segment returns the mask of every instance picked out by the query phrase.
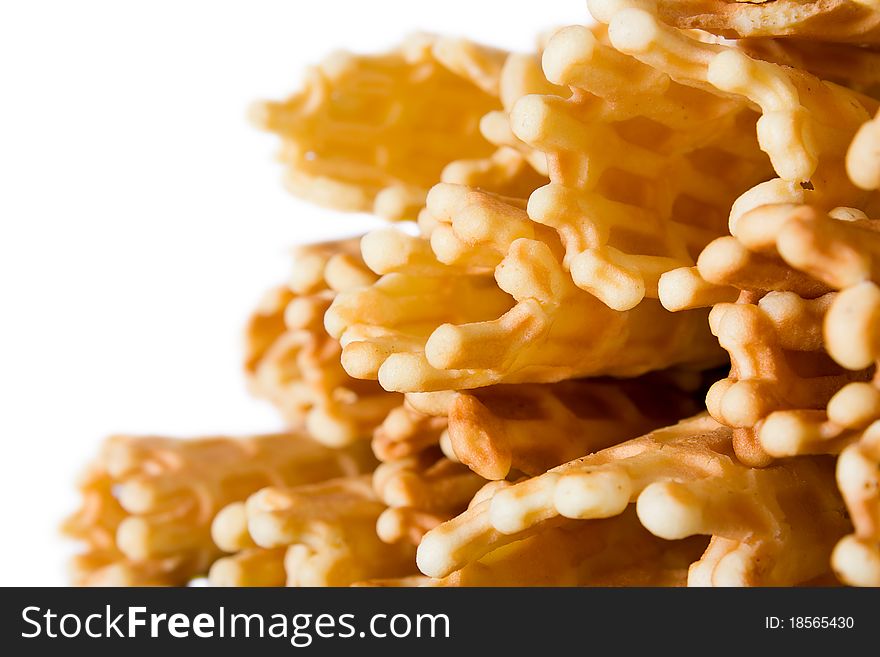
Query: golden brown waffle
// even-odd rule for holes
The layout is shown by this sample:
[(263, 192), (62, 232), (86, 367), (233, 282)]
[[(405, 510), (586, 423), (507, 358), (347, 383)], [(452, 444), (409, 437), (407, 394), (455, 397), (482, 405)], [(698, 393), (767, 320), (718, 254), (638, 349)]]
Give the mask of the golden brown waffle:
[(565, 248), (564, 264), (576, 285), (618, 311), (631, 309), (644, 298), (657, 298), (657, 282), (662, 272), (692, 264), (705, 243), (725, 232), (730, 206), (743, 192), (773, 175), (767, 158), (758, 145), (754, 126), (758, 115), (741, 99), (723, 97), (677, 83), (667, 74), (613, 48), (587, 28), (575, 26), (562, 29), (551, 38), (543, 55), (543, 66), (549, 80), (572, 90), (570, 99), (552, 95), (532, 95), (519, 99), (510, 116), (515, 135), (547, 156), (551, 184), (534, 192), (528, 202), (528, 214), (533, 220), (556, 230)]
[[(385, 507), (375, 496), (369, 475), (348, 477), (292, 488), (266, 488), (218, 515), (213, 527), (214, 538), (223, 549), (243, 551), (219, 560), (211, 568), (209, 579), (216, 585), (241, 586), (255, 582), (266, 585), (279, 583), (279, 563), (283, 564), (286, 586), (345, 586), (361, 580), (403, 576), (414, 572), (412, 545), (405, 542), (389, 545), (380, 541), (375, 530), (376, 520)], [(251, 565), (254, 561), (260, 565), (257, 572)]]
[[(827, 351), (849, 377), (862, 380), (842, 385), (840, 381), (828, 392), (834, 393), (821, 411), (777, 411), (765, 419), (760, 435), (763, 446), (775, 456), (816, 452), (840, 453), (837, 466), (837, 479), (856, 532), (841, 541), (834, 553), (833, 563), (839, 579), (857, 585), (880, 585), (880, 454), (877, 422), (880, 418), (880, 380), (876, 373), (880, 352), (876, 336), (880, 309), (880, 291), (877, 287), (880, 257), (880, 223), (855, 210), (841, 211), (829, 215), (807, 206), (769, 206), (749, 213), (741, 222), (740, 239), (754, 249), (771, 249), (789, 265), (838, 290), (824, 314), (822, 331)], [(851, 163), (868, 153), (857, 146), (851, 151)], [(873, 382), (863, 381), (873, 371)], [(862, 131), (857, 141), (870, 133)]]
[[(880, 585), (880, 481), (877, 474), (880, 461), (875, 423), (880, 419), (880, 380), (875, 372), (880, 355), (876, 336), (880, 309), (880, 291), (877, 287), (880, 222), (870, 220), (857, 211), (833, 213), (839, 218), (819, 212), (815, 208), (778, 206), (758, 209), (743, 218), (741, 236), (752, 248), (775, 246), (776, 253), (790, 265), (841, 291), (835, 295), (824, 314), (822, 333), (828, 353), (842, 367), (846, 377), (859, 380), (844, 385), (838, 380), (826, 407), (819, 411), (778, 411), (768, 416), (760, 433), (762, 444), (773, 456), (816, 452), (839, 453), (837, 479), (856, 532), (840, 542), (834, 554), (834, 566), (839, 578), (847, 583), (859, 585)], [(870, 383), (864, 380), (874, 371), (874, 379)]]
[[(484, 233), (479, 223), (503, 223), (498, 217), (516, 217), (518, 209), (495, 196), (465, 193), (467, 202), (458, 207), (457, 216), (466, 216), (474, 227), (473, 244), (488, 257), (503, 257), (491, 273), (485, 267), (448, 265), (437, 260), (429, 241), (389, 229), (370, 234), (361, 242), (365, 262), (382, 277), (372, 286), (339, 293), (325, 316), (326, 329), (343, 344), (342, 365), (355, 378), (377, 379), (385, 390), (413, 392), (467, 389), (501, 383), (544, 382), (595, 375), (633, 376), (683, 363), (700, 367), (717, 360), (717, 346), (706, 331), (705, 316), (700, 313), (668, 314), (656, 301), (648, 300), (629, 311), (618, 312), (576, 287), (563, 267), (561, 243), (535, 230), (533, 237), (520, 237), (519, 228), (530, 229), (523, 212), (519, 209), (519, 221), (501, 235)], [(427, 209), (434, 210), (435, 197), (432, 191)]]
[[(876, 226), (858, 210), (839, 208), (828, 214), (808, 206), (777, 205), (758, 208), (745, 214), (736, 225), (736, 235), (718, 239), (705, 249), (693, 274), (693, 288), (681, 297), (699, 304), (704, 286), (712, 288), (704, 302), (715, 302), (719, 297), (740, 295), (739, 303), (716, 303), (710, 316), (713, 331), (732, 358), (731, 376), (712, 387), (706, 403), (714, 418), (736, 429), (734, 441), (739, 457), (750, 464), (765, 465), (770, 458), (813, 453), (837, 453), (846, 443), (842, 429), (831, 424), (823, 411), (836, 392), (849, 382), (869, 379), (872, 371), (866, 366), (848, 369), (833, 362), (826, 353), (822, 325), (838, 289), (871, 276), (872, 254), (877, 245)], [(679, 280), (678, 294), (688, 287)]]
[(281, 160), (288, 166), (287, 185), (295, 193), (317, 203), (345, 210), (371, 210), (387, 219), (415, 219), (429, 188), (442, 179), (475, 185), (498, 192), (525, 196), (542, 183), (545, 164), (512, 136), (506, 122), (505, 100), (515, 99), (518, 94), (547, 89), (550, 85), (535, 70), (534, 57), (515, 56), (508, 61), (507, 53), (461, 40), (417, 34), (387, 55), (364, 56), (336, 53), (309, 73), (303, 90), (282, 103), (263, 103), (254, 112), (255, 120), (263, 127), (279, 134), (283, 141)]
[(288, 284), (269, 293), (251, 319), (247, 327), (245, 368), (252, 392), (276, 406), (289, 426), (296, 427), (304, 423), (310, 435), (330, 446), (339, 446), (370, 437), (376, 426), (381, 423), (389, 411), (403, 402), (401, 396), (385, 392), (375, 382), (355, 380), (347, 375), (340, 364), (341, 347), (324, 329), (323, 316), (337, 292), (356, 288), (374, 282), (377, 277), (365, 267), (359, 253), (359, 240), (351, 239), (301, 247), (294, 254), (293, 272)]
[[(737, 238), (750, 252), (781, 259), (794, 270), (807, 274), (826, 287), (822, 289), (814, 285), (817, 291), (840, 290), (863, 281), (880, 278), (875, 271), (880, 271), (875, 261), (880, 259), (880, 221), (871, 220), (862, 211), (852, 208), (838, 208), (829, 213), (822, 212), (811, 206), (791, 206), (779, 205), (760, 208), (751, 212), (743, 218), (737, 231)], [(806, 279), (797, 285), (805, 290)], [(788, 274), (792, 280), (796, 274)]]
[[(850, 381), (868, 378), (870, 371), (849, 372), (833, 362), (824, 351), (821, 325), (838, 284), (828, 277), (852, 275), (837, 266), (844, 255), (822, 241), (841, 232), (845, 221), (864, 217), (857, 208), (869, 208), (876, 198), (846, 179), (844, 163), (851, 139), (877, 103), (852, 91), (821, 81), (805, 72), (750, 58), (735, 45), (719, 44), (663, 25), (646, 5), (625, 1), (596, 3), (598, 18), (609, 23), (609, 39), (617, 48), (665, 72), (678, 81), (726, 98), (734, 97), (760, 107), (762, 115), (757, 124), (758, 141), (770, 157), (779, 178), (756, 186), (733, 203), (730, 219), (731, 235), (714, 240), (701, 252), (696, 266), (664, 273), (658, 285), (661, 302), (671, 310), (714, 305), (710, 319), (714, 333), (732, 358), (731, 376), (712, 387), (706, 403), (714, 418), (734, 428), (734, 442), (738, 457), (751, 465), (766, 465), (773, 456), (839, 450), (839, 441), (827, 434), (823, 410), (837, 390)], [(800, 204), (806, 201), (813, 206), (812, 214), (788, 222), (785, 209), (763, 210), (763, 204)]]
[[(877, 472), (880, 468), (880, 427), (876, 420), (858, 433), (858, 439), (844, 449), (838, 459), (837, 472), (838, 485), (845, 500), (855, 529), (854, 533), (842, 539), (836, 546), (832, 561), (837, 576), (847, 584), (858, 586), (880, 586), (880, 492), (880, 477)], [(853, 414), (859, 416), (864, 414), (865, 407), (852, 407)], [(873, 397), (877, 396), (875, 386)]]
[(442, 578), (408, 578), (367, 582), (373, 586), (423, 586), (436, 587), (501, 586), (684, 586), (687, 582), (688, 568), (706, 548), (707, 540), (703, 537), (694, 537), (678, 541), (667, 541), (654, 536), (641, 526), (633, 508), (614, 518), (546, 526), (540, 531), (510, 543), (506, 543)]
[(282, 434), (241, 439), (223, 438), (181, 440), (153, 437), (116, 436), (107, 441), (97, 462), (91, 467), (81, 483), (82, 507), (63, 524), (65, 534), (85, 543), (86, 551), (73, 561), (73, 580), (81, 585), (183, 585), (195, 576), (206, 573), (211, 564), (221, 553), (210, 537), (210, 524), (215, 514), (223, 507), (269, 485), (295, 485), (371, 470), (375, 462), (363, 443), (344, 450), (331, 450), (299, 434)]
[(713, 386), (707, 399), (708, 408), (715, 418), (733, 427), (737, 454), (748, 462), (764, 465), (772, 458), (809, 454), (840, 454), (836, 476), (857, 532), (840, 543), (833, 560), (839, 579), (852, 584), (877, 584), (880, 580), (880, 535), (877, 530), (880, 499), (877, 495), (877, 467), (880, 457), (875, 446), (873, 423), (880, 418), (880, 383), (876, 376), (877, 352), (876, 329), (880, 315), (880, 293), (877, 289), (880, 222), (869, 220), (860, 210), (841, 208), (827, 214), (809, 206), (778, 205), (759, 208), (746, 213), (737, 224), (737, 235), (709, 246), (699, 260), (699, 273), (712, 282), (754, 290), (743, 297), (762, 295), (766, 289), (794, 289), (804, 295), (825, 293), (807, 300), (791, 291), (771, 291), (756, 303), (718, 304), (711, 313), (713, 329), (732, 356), (731, 376)]
[(825, 457), (800, 457), (762, 470), (741, 465), (733, 454), (731, 431), (704, 414), (675, 425), (555, 468), (544, 475), (479, 496), (467, 512), (427, 533), (418, 550), (418, 565), (428, 576), (445, 577), (512, 544), (548, 530), (618, 516), (634, 504), (640, 523), (654, 535), (672, 541), (700, 535), (713, 537), (703, 556), (689, 567), (689, 585), (795, 585), (826, 573), (832, 546), (850, 526), (834, 482), (832, 462)]
[[(823, 319), (835, 296), (823, 278), (795, 269), (781, 257), (780, 251), (792, 250), (794, 242), (779, 241), (787, 247), (778, 249), (777, 234), (782, 234), (783, 215), (791, 206), (767, 206), (746, 213), (737, 224), (737, 235), (714, 240), (701, 254), (696, 269), (669, 273), (666, 278), (676, 277), (675, 296), (662, 299), (667, 306), (714, 304), (710, 317), (712, 330), (731, 357), (731, 375), (711, 387), (706, 404), (714, 418), (734, 428), (734, 443), (739, 458), (752, 465), (765, 465), (774, 457), (828, 451), (832, 446), (818, 439), (815, 431), (792, 433), (792, 422), (816, 427), (824, 421), (821, 412), (838, 389), (849, 382), (870, 377), (869, 371), (851, 372), (834, 363), (825, 352), (822, 331)], [(832, 259), (842, 257), (829, 249), (823, 254), (816, 240), (810, 272), (819, 275)], [(797, 209), (795, 223), (803, 228), (803, 219), (819, 216), (812, 210)], [(826, 216), (822, 224), (828, 229), (851, 224)]]
[(761, 147), (769, 156), (778, 177), (757, 186), (739, 198), (733, 206), (730, 219), (732, 232), (736, 233), (736, 222), (746, 211), (768, 203), (808, 203), (826, 210), (840, 206), (865, 208), (871, 196), (855, 186), (845, 177), (843, 163), (853, 135), (877, 108), (877, 101), (843, 87), (822, 81), (806, 72), (751, 58), (734, 45), (711, 43), (701, 37), (666, 25), (638, 2), (627, 0), (592, 2), (598, 19), (609, 24), (609, 39), (616, 48), (666, 73), (678, 82), (701, 89), (722, 97), (748, 103), (762, 111), (757, 126), (757, 137)]
[[(662, 20), (681, 28), (700, 28), (730, 38), (743, 37), (793, 36), (821, 41), (880, 44), (880, 8), (871, 0), (775, 0), (771, 2), (751, 2), (747, 0), (656, 0)], [(601, 14), (601, 7), (611, 4), (614, 0), (589, 0), (591, 10)]]
[(287, 582), (285, 563), (286, 547), (262, 548), (253, 541), (248, 530), (246, 501), (239, 501), (228, 505), (219, 511), (212, 521), (211, 528), (212, 539), (222, 552), (234, 553), (214, 561), (209, 572), (209, 581), (213, 586), (230, 587), (284, 587)]
[(382, 463), (373, 474), (373, 487), (379, 499), (388, 507), (377, 520), (376, 530), (380, 538), (387, 543), (408, 542), (416, 546), (426, 531), (464, 510), (474, 495), (485, 483), (485, 479), (472, 471), (466, 466), (443, 455), (438, 446), (410, 457)]

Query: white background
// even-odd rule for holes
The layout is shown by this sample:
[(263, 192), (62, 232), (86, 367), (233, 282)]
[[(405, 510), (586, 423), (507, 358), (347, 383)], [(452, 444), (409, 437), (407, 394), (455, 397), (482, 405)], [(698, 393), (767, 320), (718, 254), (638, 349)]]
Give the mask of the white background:
[(269, 407), (247, 397), (240, 371), (242, 325), (262, 291), (285, 277), (287, 248), (296, 243), (359, 232), (376, 224), (370, 217), (338, 214), (305, 206), (282, 190), (275, 138), (252, 129), (244, 117), (253, 99), (285, 97), (297, 87), (303, 68), (337, 47), (369, 52), (389, 47), (415, 29), (465, 36), (517, 50), (531, 50), (535, 33), (557, 25), (587, 20), (584, 0), (320, 0), (252, 1), (189, 0), (129, 2), (3, 0), (0, 5), (0, 429), (3, 438), (0, 456), (0, 585), (60, 585), (66, 583), (65, 560), (73, 548), (57, 536), (57, 524), (76, 505), (75, 476), (106, 434), (120, 432), (182, 435), (250, 433), (278, 429), (280, 423)]

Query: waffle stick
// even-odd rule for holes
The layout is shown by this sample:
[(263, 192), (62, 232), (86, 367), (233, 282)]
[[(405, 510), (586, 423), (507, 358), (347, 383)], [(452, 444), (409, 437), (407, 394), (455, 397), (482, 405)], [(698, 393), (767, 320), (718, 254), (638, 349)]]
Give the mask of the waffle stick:
[(214, 515), (227, 504), (243, 499), (265, 485), (293, 485), (372, 470), (374, 460), (363, 444), (344, 450), (331, 450), (299, 434), (282, 434), (241, 439), (223, 438), (180, 440), (152, 437), (115, 436), (107, 441), (98, 460), (88, 471), (81, 484), (82, 507), (63, 524), (64, 534), (85, 544), (85, 552), (75, 558), (72, 565), (73, 581), (80, 585), (182, 585), (204, 572), (221, 553), (210, 537), (210, 525)]
[(255, 396), (268, 400), (277, 408), (288, 425), (294, 427), (304, 424), (311, 436), (331, 446), (345, 445), (359, 439), (367, 439), (391, 410), (402, 403), (401, 396), (387, 393), (374, 382), (356, 380), (347, 375), (340, 363), (341, 347), (324, 329), (323, 316), (336, 294), (341, 291), (360, 287), (376, 281), (376, 276), (366, 268), (360, 256), (358, 238), (301, 247), (294, 254), (293, 270), (288, 284), (270, 291), (247, 325), (245, 367), (250, 389)]
[(311, 72), (302, 91), (282, 103), (264, 103), (253, 113), (259, 125), (282, 136), (284, 147), (280, 158), (288, 165), (288, 186), (294, 193), (317, 203), (344, 210), (369, 210), (389, 220), (415, 219), (431, 186), (441, 180), (478, 187), (523, 198), (546, 181), (546, 161), (513, 136), (507, 120), (508, 107), (519, 95), (552, 89), (536, 65), (534, 56), (514, 55), (458, 39), (416, 35), (388, 55), (360, 56), (337, 53)]
[[(243, 586), (256, 579), (262, 584), (278, 585), (282, 564), (286, 586), (345, 586), (361, 580), (403, 576), (413, 572), (413, 546), (405, 542), (389, 545), (380, 541), (375, 531), (376, 521), (385, 507), (375, 496), (369, 474), (336, 479), (316, 484), (287, 488), (266, 488), (251, 496), (244, 502), (223, 510), (216, 518), (212, 530), (218, 545), (227, 550), (240, 552), (218, 560), (211, 568), (209, 579), (216, 585)], [(251, 564), (255, 561), (260, 564), (257, 576)]]
[(521, 483), (495, 490), (487, 498), (476, 501), (467, 512), (427, 533), (418, 550), (418, 565), (424, 574), (442, 578), (513, 542), (556, 527), (618, 516), (634, 503), (640, 523), (654, 535), (672, 542), (699, 535), (712, 537), (705, 554), (689, 567), (689, 585), (794, 585), (827, 573), (829, 556), (836, 539), (847, 531), (845, 511), (834, 484), (832, 463), (825, 457), (796, 458), (761, 470), (742, 465), (734, 458), (731, 431), (704, 414), (675, 425), (569, 463)]
[(685, 586), (688, 568), (706, 548), (707, 540), (703, 537), (693, 537), (677, 541), (667, 541), (654, 536), (640, 525), (634, 509), (630, 508), (614, 518), (572, 523), (549, 524), (540, 531), (503, 545), (442, 578), (408, 578), (367, 582), (372, 586), (482, 587), (529, 586)]

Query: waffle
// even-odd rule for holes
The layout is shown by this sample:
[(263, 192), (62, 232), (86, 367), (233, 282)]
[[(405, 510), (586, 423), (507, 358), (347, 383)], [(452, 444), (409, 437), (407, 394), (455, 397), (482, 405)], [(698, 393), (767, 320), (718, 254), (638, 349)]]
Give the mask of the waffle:
[(344, 450), (331, 450), (299, 434), (282, 434), (241, 439), (213, 438), (180, 441), (166, 438), (119, 436), (108, 439), (98, 460), (87, 472), (81, 483), (82, 507), (64, 523), (64, 534), (84, 543), (87, 551), (76, 557), (71, 567), (76, 584), (97, 586), (182, 585), (204, 572), (221, 553), (210, 537), (210, 524), (215, 514), (226, 505), (244, 498), (266, 485), (294, 485), (371, 470), (374, 461), (363, 444)]
[(441, 179), (523, 197), (545, 182), (546, 163), (511, 134), (507, 120), (509, 105), (520, 95), (554, 88), (542, 76), (533, 56), (513, 55), (462, 40), (416, 34), (387, 55), (364, 56), (336, 53), (309, 73), (303, 90), (284, 102), (258, 104), (253, 115), (259, 125), (282, 136), (283, 148), (280, 158), (287, 166), (287, 185), (297, 196), (342, 210), (370, 210), (389, 220), (415, 219), (430, 187)]
[(426, 531), (464, 510), (475, 492), (484, 484), (485, 480), (460, 463), (448, 449), (449, 457), (444, 454), (441, 444), (447, 442), (447, 412), (425, 413), (407, 402), (392, 411), (374, 433), (372, 444), (374, 453), (381, 462), (373, 475), (373, 487), (378, 498), (388, 507), (377, 519), (376, 531), (381, 540), (391, 544), (403, 542), (416, 546)]
[[(880, 377), (876, 376), (872, 383), (854, 383), (842, 389), (829, 404), (827, 411), (831, 428), (843, 447), (837, 464), (837, 480), (856, 530), (838, 543), (833, 556), (833, 565), (839, 578), (849, 584), (863, 586), (880, 586), (880, 466)], [(880, 358), (876, 334), (880, 312), (880, 289), (872, 282), (866, 280), (841, 292), (827, 316), (825, 328), (830, 354), (847, 367), (876, 366)]]
[(285, 563), (286, 547), (268, 548), (259, 547), (252, 539), (248, 529), (247, 506), (245, 501), (238, 501), (228, 505), (218, 512), (211, 523), (211, 533), (213, 541), (222, 552), (231, 553), (214, 561), (208, 574), (208, 581), (212, 586), (223, 587), (284, 587), (287, 582)]
[[(834, 452), (838, 444), (834, 435), (828, 432), (822, 411), (842, 385), (869, 378), (870, 370), (849, 371), (833, 362), (827, 355), (823, 337), (823, 321), (836, 296), (834, 283), (858, 270), (855, 253), (845, 241), (863, 232), (859, 211), (839, 209), (832, 212), (838, 219), (807, 206), (765, 206), (746, 213), (737, 224), (736, 235), (715, 240), (702, 252), (696, 268), (666, 275), (677, 278), (675, 296), (662, 299), (667, 306), (715, 304), (709, 316), (712, 330), (731, 357), (731, 375), (711, 387), (706, 406), (716, 419), (734, 428), (734, 442), (740, 459), (754, 465), (766, 465), (771, 458), (808, 453)], [(838, 266), (844, 260), (849, 273)]]
[(250, 320), (246, 332), (245, 369), (252, 394), (272, 402), (290, 427), (305, 425), (310, 435), (330, 446), (342, 446), (359, 439), (367, 439), (390, 411), (402, 403), (402, 396), (386, 393), (375, 382), (354, 380), (347, 375), (340, 364), (341, 346), (323, 330), (323, 315), (337, 292), (369, 284), (377, 278), (365, 266), (359, 255), (359, 240), (352, 239), (301, 247), (294, 254), (293, 271), (288, 284), (270, 291)]
[(389, 412), (382, 424), (374, 432), (372, 442), (373, 452), (382, 463), (398, 461), (415, 456), (430, 448), (438, 446), (447, 426), (447, 418), (446, 413), (431, 415), (422, 412), (407, 402)]
[(570, 99), (552, 95), (527, 95), (517, 102), (510, 116), (515, 135), (547, 156), (551, 184), (536, 191), (529, 199), (528, 214), (533, 220), (556, 230), (565, 248), (564, 264), (576, 285), (616, 310), (630, 310), (645, 298), (657, 298), (657, 281), (663, 272), (691, 264), (704, 245), (725, 231), (729, 207), (740, 194), (771, 176), (772, 170), (754, 135), (757, 115), (745, 102), (681, 85), (664, 72), (616, 50), (587, 28), (575, 26), (562, 29), (551, 38), (543, 55), (543, 68), (550, 81), (573, 90)]
[[(555, 246), (558, 241), (552, 231), (530, 220), (525, 211), (526, 200), (513, 197), (506, 197), (469, 186), (442, 182), (430, 190), (425, 210), (420, 214), (419, 221), (422, 236), (428, 239), (432, 255), (426, 253), (426, 263), (433, 258), (444, 264), (476, 273), (491, 274), (503, 260), (514, 241), (520, 238), (537, 240)], [(386, 273), (397, 263), (389, 259), (385, 249), (368, 244), (366, 253), (374, 270)]]
[[(834, 440), (824, 444), (816, 437), (823, 420), (821, 412), (838, 389), (850, 381), (864, 379), (870, 373), (844, 371), (824, 353), (821, 335), (822, 319), (833, 299), (834, 282), (828, 280), (829, 267), (839, 255), (822, 246), (820, 237), (807, 252), (799, 244), (818, 229), (837, 234), (842, 223), (827, 217), (823, 223), (810, 216), (790, 223), (783, 236), (779, 208), (774, 215), (760, 208), (768, 203), (783, 206), (808, 202), (815, 212), (836, 213), (836, 218), (852, 219), (875, 201), (871, 194), (851, 183), (844, 175), (849, 142), (873, 110), (875, 102), (843, 87), (823, 82), (805, 72), (750, 58), (734, 45), (715, 44), (663, 25), (653, 14), (630, 3), (595, 3), (599, 19), (609, 22), (609, 38), (614, 46), (665, 72), (678, 81), (729, 98), (743, 99), (762, 109), (756, 130), (761, 148), (767, 152), (779, 177), (750, 189), (732, 205), (729, 236), (716, 239), (701, 252), (695, 268), (683, 268), (663, 274), (658, 286), (660, 300), (670, 311), (712, 305), (711, 327), (732, 359), (731, 376), (712, 387), (706, 404), (715, 418), (734, 428), (738, 458), (753, 465), (766, 465), (775, 456), (836, 449)], [(811, 435), (790, 433), (792, 424), (811, 425)], [(807, 267), (801, 265), (821, 250), (823, 256)], [(797, 252), (802, 262), (786, 262)], [(812, 226), (795, 234), (795, 227)]]
[(672, 542), (699, 535), (712, 536), (704, 555), (689, 566), (688, 585), (790, 585), (807, 582), (827, 572), (829, 556), (836, 540), (849, 529), (845, 511), (835, 487), (832, 462), (826, 457), (792, 459), (765, 469), (753, 469), (739, 463), (733, 455), (732, 432), (706, 415), (701, 415), (569, 463), (518, 484), (497, 489), (477, 501), (465, 513), (427, 533), (418, 550), (418, 565), (425, 575), (443, 578), (522, 540), (552, 529), (620, 516), (634, 503), (640, 523), (654, 535)]
[[(880, 384), (876, 372), (879, 352), (875, 336), (877, 320), (880, 315), (880, 291), (876, 286), (880, 248), (877, 231), (880, 224), (855, 210), (839, 211), (829, 215), (810, 207), (777, 206), (757, 209), (742, 219), (741, 238), (753, 248), (772, 248), (790, 266), (804, 272), (839, 292), (826, 296), (833, 298), (823, 312), (820, 339), (824, 338), (824, 348), (844, 371), (816, 401), (830, 397), (817, 411), (775, 411), (764, 422), (759, 435), (764, 448), (776, 456), (820, 452), (838, 454), (837, 479), (856, 532), (843, 540), (835, 551), (833, 562), (839, 578), (847, 583), (861, 585), (880, 585), (880, 498), (878, 494), (877, 466), (880, 460), (874, 423), (880, 418)], [(873, 381), (866, 381), (873, 372)]]
[[(668, 314), (656, 301), (648, 300), (629, 311), (617, 312), (573, 284), (562, 264), (561, 243), (537, 234), (538, 240), (506, 232), (513, 241), (505, 247), (503, 242), (486, 240), (484, 252), (505, 253), (492, 274), (481, 267), (449, 265), (438, 260), (428, 240), (389, 229), (368, 235), (362, 242), (364, 260), (381, 278), (371, 286), (338, 294), (325, 316), (325, 327), (343, 346), (342, 365), (354, 378), (377, 379), (386, 391), (417, 392), (468, 389), (500, 383), (545, 382), (594, 375), (633, 376), (683, 363), (699, 367), (718, 361), (717, 347), (706, 330), (705, 315), (698, 313)], [(473, 200), (464, 207), (474, 223), (493, 221), (485, 215), (502, 212), (499, 198)], [(515, 215), (517, 207), (509, 205), (502, 208), (508, 216)]]
[(634, 509), (630, 509), (613, 518), (549, 526), (538, 532), (511, 543), (505, 544), (442, 578), (407, 578), (366, 582), (372, 586), (476, 587), (534, 586), (684, 586), (687, 582), (688, 568), (706, 548), (707, 541), (702, 537), (694, 537), (678, 541), (667, 541), (654, 536), (640, 525)]
[(618, 49), (666, 73), (678, 82), (704, 90), (724, 98), (740, 100), (760, 109), (761, 117), (757, 123), (757, 135), (760, 146), (769, 156), (778, 177), (760, 184), (738, 198), (731, 209), (730, 226), (735, 235), (737, 219), (750, 209), (769, 203), (807, 203), (826, 210), (836, 207), (864, 208), (870, 197), (846, 178), (843, 165), (853, 135), (877, 108), (877, 101), (849, 89), (820, 80), (807, 72), (751, 58), (734, 45), (710, 43), (696, 35), (666, 26), (652, 13), (627, 0), (595, 0), (591, 5), (598, 19), (608, 23), (611, 43)]
[(215, 585), (242, 586), (254, 577), (253, 561), (260, 564), (259, 584), (274, 585), (279, 583), (279, 562), (284, 569), (286, 586), (345, 586), (361, 580), (403, 576), (413, 572), (413, 546), (405, 542), (389, 545), (380, 541), (375, 531), (376, 519), (385, 508), (373, 491), (369, 475), (335, 479), (320, 483), (289, 488), (266, 488), (248, 498), (246, 502), (225, 510), (216, 519), (213, 532), (218, 544), (227, 549), (243, 549), (238, 553), (218, 560), (211, 568), (209, 578)]
[[(744, 304), (717, 304), (710, 315), (715, 333), (730, 353), (733, 366), (730, 377), (712, 387), (706, 406), (717, 419), (734, 427), (734, 442), (741, 459), (762, 466), (772, 459), (805, 454), (838, 454), (838, 481), (857, 533), (841, 542), (833, 560), (839, 579), (853, 584), (880, 583), (880, 562), (875, 518), (880, 507), (876, 494), (876, 454), (871, 427), (880, 416), (880, 395), (877, 391), (874, 327), (880, 312), (880, 295), (873, 281), (877, 280), (878, 224), (859, 210), (843, 207), (826, 214), (811, 206), (780, 205), (760, 207), (741, 217), (736, 235), (709, 246), (701, 257), (698, 271), (712, 282), (746, 288)], [(756, 304), (749, 296), (762, 297)]]
[[(732, 376), (714, 386), (706, 402), (715, 417), (735, 427), (738, 455), (761, 466), (773, 458), (815, 453), (838, 454), (837, 479), (856, 531), (839, 543), (832, 558), (838, 578), (850, 584), (873, 585), (880, 583), (880, 536), (878, 529), (877, 464), (880, 460), (872, 425), (880, 416), (880, 394), (876, 377), (875, 322), (880, 313), (880, 294), (876, 287), (877, 224), (859, 210), (841, 207), (828, 214), (810, 206), (780, 205), (760, 207), (746, 214), (738, 224), (737, 237), (727, 238), (723, 249), (710, 250), (699, 272), (718, 283), (746, 284), (748, 276), (763, 276), (763, 283), (753, 279), (753, 296), (770, 287), (798, 289), (801, 294), (822, 294), (807, 300), (792, 292), (770, 292), (756, 305), (718, 305), (712, 310), (713, 326), (733, 360)], [(870, 139), (870, 127), (859, 132), (849, 163), (863, 161), (869, 151), (860, 149), (859, 140)], [(720, 257), (724, 250), (740, 257)], [(870, 180), (861, 180), (862, 186), (871, 188)], [(728, 266), (710, 266), (712, 260)]]

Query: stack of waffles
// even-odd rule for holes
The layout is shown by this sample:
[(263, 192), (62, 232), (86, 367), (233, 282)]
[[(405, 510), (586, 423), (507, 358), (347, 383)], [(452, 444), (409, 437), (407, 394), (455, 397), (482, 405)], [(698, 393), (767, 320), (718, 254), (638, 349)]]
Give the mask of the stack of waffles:
[(388, 227), (359, 237), (298, 248), (288, 281), (267, 294), (246, 327), (245, 372), (253, 393), (276, 406), (287, 428), (280, 435), (190, 440), (114, 436), (82, 480), (83, 505), (64, 528), (87, 546), (72, 568), (76, 584), (185, 584), (198, 577), (226, 586), (711, 586), (880, 585), (880, 218), (880, 93), (880, 5), (866, 0), (780, 0), (765, 5), (716, 0), (590, 0), (588, 25), (566, 27), (540, 42), (533, 54), (512, 54), (458, 39), (418, 35), (378, 57), (335, 54), (310, 71), (301, 90), (286, 101), (258, 105), (254, 120), (280, 137), (286, 182), (294, 193), (339, 211), (370, 211), (389, 221)]

